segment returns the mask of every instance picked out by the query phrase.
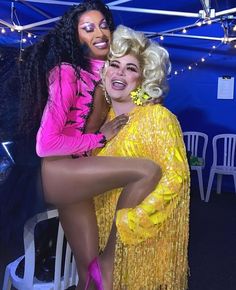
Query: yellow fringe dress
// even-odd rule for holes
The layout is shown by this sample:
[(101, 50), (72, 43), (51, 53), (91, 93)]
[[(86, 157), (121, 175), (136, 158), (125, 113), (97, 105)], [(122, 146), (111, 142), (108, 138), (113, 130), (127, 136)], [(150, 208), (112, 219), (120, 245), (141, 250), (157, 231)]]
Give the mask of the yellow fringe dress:
[[(187, 290), (188, 268), (189, 207), (189, 188), (190, 180), (185, 148), (180, 127), (176, 117), (167, 109), (161, 105), (147, 105), (145, 106), (137, 106), (130, 114), (130, 121), (119, 133), (116, 137), (109, 141), (105, 147), (101, 149), (98, 155), (106, 156), (141, 157), (151, 159), (160, 165), (162, 169), (162, 177), (156, 188), (141, 204), (134, 208), (126, 208), (118, 211), (116, 219), (117, 231), (117, 240), (116, 245), (113, 290)], [(101, 252), (105, 247), (114, 217), (116, 205), (121, 189), (117, 189), (100, 195), (95, 198), (96, 215), (98, 220), (100, 248)], [(109, 118), (114, 118), (114, 112), (111, 110)]]

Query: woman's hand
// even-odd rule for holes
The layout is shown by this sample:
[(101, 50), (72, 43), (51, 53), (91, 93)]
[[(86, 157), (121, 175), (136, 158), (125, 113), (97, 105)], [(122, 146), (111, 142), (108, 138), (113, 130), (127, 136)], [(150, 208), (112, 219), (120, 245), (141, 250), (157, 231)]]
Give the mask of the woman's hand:
[(112, 120), (106, 123), (100, 128), (100, 132), (105, 136), (107, 141), (108, 141), (114, 137), (128, 121), (129, 117), (127, 115), (123, 114), (116, 117)]

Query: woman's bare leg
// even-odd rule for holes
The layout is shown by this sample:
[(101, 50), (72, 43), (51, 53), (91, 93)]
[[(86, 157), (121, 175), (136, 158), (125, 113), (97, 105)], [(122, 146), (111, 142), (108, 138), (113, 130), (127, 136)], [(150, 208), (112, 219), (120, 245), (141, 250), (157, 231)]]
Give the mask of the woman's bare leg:
[(153, 188), (160, 178), (161, 174), (159, 166), (150, 160), (137, 158), (105, 157), (85, 157), (76, 159), (66, 158), (59, 158), (54, 160), (48, 159), (44, 159), (42, 165), (42, 176), (45, 195), (47, 201), (57, 205), (58, 207), (80, 202), (88, 199), (112, 189), (122, 187), (128, 192), (132, 191), (145, 192), (150, 186)]
[[(103, 277), (103, 286), (105, 290), (112, 290), (113, 280), (114, 260), (115, 256), (116, 236), (117, 230), (115, 221), (115, 217), (114, 219), (109, 237), (105, 248), (102, 254), (99, 259)], [(136, 184), (130, 185), (133, 187), (131, 191), (127, 192), (125, 187), (118, 200), (116, 211), (123, 208), (133, 208), (142, 202), (143, 199), (148, 195), (148, 191), (144, 192), (138, 188), (136, 191), (136, 186), (139, 187), (138, 181)], [(137, 193), (136, 195), (132, 194), (129, 193), (134, 191), (138, 192)], [(142, 186), (141, 183), (140, 186)]]
[(98, 232), (96, 216), (94, 207), (93, 198), (76, 204), (69, 205), (65, 207), (58, 209), (60, 221), (64, 230), (65, 234), (73, 252), (76, 263), (77, 269), (79, 276), (79, 283), (76, 290), (84, 290), (86, 281), (87, 273), (87, 269), (90, 262), (95, 256), (98, 256)]
[(87, 158), (72, 159), (66, 158), (59, 158), (52, 161), (51, 159), (45, 159), (42, 165), (42, 173), (45, 192), (47, 200), (58, 206), (61, 220), (64, 229), (75, 256), (81, 282), (77, 289), (83, 289), (85, 269), (93, 257), (97, 255), (98, 247), (97, 239), (98, 239), (95, 215), (91, 198), (98, 194), (114, 188), (124, 187), (119, 203), (123, 204), (129, 201), (135, 205), (151, 192), (159, 180), (161, 175), (159, 167), (150, 160), (131, 158), (99, 157), (89, 157)]

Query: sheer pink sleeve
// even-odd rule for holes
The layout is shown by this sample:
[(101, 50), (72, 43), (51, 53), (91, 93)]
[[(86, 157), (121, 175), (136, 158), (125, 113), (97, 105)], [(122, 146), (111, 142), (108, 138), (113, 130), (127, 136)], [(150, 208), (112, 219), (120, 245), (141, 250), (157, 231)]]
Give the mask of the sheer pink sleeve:
[(78, 107), (76, 114), (77, 120), (73, 121), (75, 124), (70, 125), (70, 120), (68, 117), (78, 98), (82, 98), (78, 95), (81, 89), (80, 84), (75, 74), (75, 71), (71, 65), (67, 64), (63, 64), (61, 68), (57, 67), (53, 69), (50, 73), (48, 81), (49, 81), (49, 99), (46, 105), (43, 115), (40, 127), (37, 134), (37, 138), (36, 149), (37, 153), (40, 157), (64, 155), (80, 155), (87, 151), (88, 151), (97, 147), (103, 147), (105, 138), (104, 135), (100, 133), (94, 134), (84, 134), (75, 126), (79, 119), (81, 123), (86, 122), (86, 118)]

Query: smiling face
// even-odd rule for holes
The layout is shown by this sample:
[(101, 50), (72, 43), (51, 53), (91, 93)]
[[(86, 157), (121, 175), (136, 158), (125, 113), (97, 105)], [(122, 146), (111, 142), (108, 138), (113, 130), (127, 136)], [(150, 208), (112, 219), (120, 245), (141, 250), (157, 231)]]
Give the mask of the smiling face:
[(78, 26), (79, 39), (81, 44), (85, 44), (89, 49), (89, 57), (97, 59), (105, 59), (108, 53), (110, 44), (111, 37), (111, 33), (108, 25), (105, 18), (101, 12), (95, 10), (91, 10), (82, 14), (79, 21)]
[(129, 54), (122, 57), (111, 60), (105, 74), (105, 87), (108, 94), (111, 98), (112, 102), (132, 102), (130, 95), (130, 92), (136, 89), (140, 85), (141, 79), (141, 71), (140, 64), (138, 60), (135, 56)]

